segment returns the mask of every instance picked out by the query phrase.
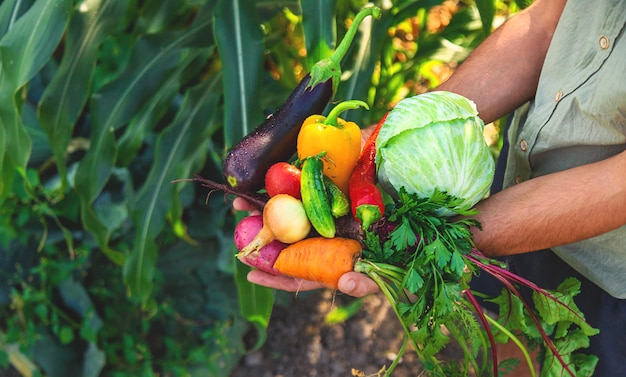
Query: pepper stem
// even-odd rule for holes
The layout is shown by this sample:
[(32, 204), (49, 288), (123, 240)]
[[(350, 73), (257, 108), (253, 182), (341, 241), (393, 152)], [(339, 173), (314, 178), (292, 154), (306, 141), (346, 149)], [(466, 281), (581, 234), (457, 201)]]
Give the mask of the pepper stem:
[(364, 230), (368, 230), (371, 225), (379, 220), (382, 216), (379, 206), (369, 204), (365, 204), (357, 206), (356, 211), (357, 218), (361, 221), (362, 227)]
[(332, 55), (317, 62), (311, 69), (310, 75), (311, 77), (309, 82), (307, 88), (312, 88), (318, 84), (332, 79), (332, 84), (333, 94), (335, 94), (341, 78), (341, 70), (340, 63), (347, 52), (357, 31), (360, 24), (364, 18), (370, 15), (376, 18), (380, 18), (381, 12), (380, 8), (373, 6), (369, 6), (358, 12), (341, 42), (335, 49)]
[(364, 108), (369, 110), (369, 106), (364, 101), (358, 100), (349, 100), (338, 103), (330, 112), (323, 122), (323, 124), (331, 126), (339, 127), (338, 120), (338, 116), (343, 112), (350, 109), (356, 109), (360, 107), (364, 107)]

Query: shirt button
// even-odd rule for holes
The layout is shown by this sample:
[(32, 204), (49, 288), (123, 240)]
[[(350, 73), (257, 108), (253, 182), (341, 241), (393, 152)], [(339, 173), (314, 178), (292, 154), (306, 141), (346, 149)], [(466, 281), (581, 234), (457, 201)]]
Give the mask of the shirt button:
[(523, 181), (522, 177), (518, 175), (518, 176), (515, 177), (515, 183), (518, 184), (522, 182)]
[(563, 92), (560, 90), (558, 90), (555, 95), (555, 99), (554, 97), (555, 102), (561, 101), (560, 100), (563, 96)]
[(606, 49), (608, 48), (610, 43), (609, 44), (609, 39), (605, 36), (601, 36), (599, 40), (599, 44), (601, 48), (602, 49)]
[(521, 140), (520, 143), (520, 149), (525, 152), (526, 151), (528, 150), (528, 142), (525, 140)]

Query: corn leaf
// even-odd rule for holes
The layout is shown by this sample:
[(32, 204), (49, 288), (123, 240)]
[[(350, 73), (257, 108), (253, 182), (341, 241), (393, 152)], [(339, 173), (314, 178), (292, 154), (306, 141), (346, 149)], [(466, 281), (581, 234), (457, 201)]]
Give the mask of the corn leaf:
[(92, 203), (101, 191), (109, 178), (117, 157), (117, 143), (113, 134), (133, 118), (160, 88), (179, 64), (184, 48), (191, 46), (200, 46), (207, 43), (206, 35), (210, 35), (212, 20), (208, 17), (199, 22), (195, 23), (183, 32), (179, 33), (150, 35), (138, 40), (135, 46), (127, 69), (115, 80), (101, 88), (95, 95), (91, 106), (93, 119), (90, 147), (77, 169), (75, 185), (81, 200), (81, 215), (86, 228), (93, 233), (102, 249), (107, 250), (109, 232), (101, 223), (92, 209)]
[(480, 14), (480, 17), (482, 24), (483, 35), (484, 34), (483, 38), (489, 35), (491, 31), (495, 14), (495, 4), (493, 0), (476, 0), (475, 4)]
[(189, 51), (176, 68), (169, 76), (158, 92), (154, 93), (154, 95), (139, 113), (133, 118), (120, 138), (118, 144), (118, 164), (124, 166), (129, 165), (136, 156), (137, 152), (143, 144), (146, 137), (168, 110), (168, 106), (179, 91), (181, 85), (184, 81), (183, 75), (198, 71), (214, 49), (215, 48), (205, 49), (197, 49)]
[(61, 192), (65, 191), (67, 185), (66, 170), (66, 150), (71, 138), (75, 123), (89, 97), (91, 90), (92, 77), (95, 69), (97, 56), (101, 43), (115, 28), (119, 20), (123, 15), (126, 7), (123, 2), (102, 0), (97, 0), (84, 3), (81, 7), (81, 12), (77, 12), (72, 18), (66, 38), (65, 53), (58, 70), (43, 94), (39, 108), (39, 120), (48, 137), (51, 148), (56, 161), (62, 183)]
[(0, 39), (2, 38), (15, 22), (30, 6), (32, 3), (23, 1), (15, 0), (6, 0), (0, 3)]
[(15, 170), (24, 175), (32, 147), (32, 142), (22, 121), (21, 112), (23, 98), (18, 92), (41, 68), (48, 60), (58, 44), (65, 30), (66, 24), (70, 14), (71, 0), (53, 0), (45, 1), (41, 0), (36, 2), (24, 13), (18, 18), (7, 18), (6, 13), (11, 10), (17, 11), (19, 7), (19, 2), (12, 7), (10, 2), (2, 8), (3, 29), (7, 30), (0, 41), (0, 130), (0, 165), (3, 169), (2, 180), (0, 184), (0, 193), (4, 192), (3, 187), (10, 185)]
[(220, 96), (218, 76), (214, 76), (211, 80), (205, 81), (187, 92), (180, 110), (171, 125), (159, 135), (155, 152), (155, 160), (148, 176), (138, 194), (132, 217), (137, 230), (133, 250), (126, 260), (124, 267), (124, 278), (131, 296), (139, 299), (145, 304), (150, 296), (158, 253), (155, 239), (164, 227), (167, 214), (170, 210), (174, 193), (174, 187), (171, 181), (189, 174), (191, 163), (200, 151), (204, 152), (201, 147), (215, 130), (205, 127), (215, 113)]
[(0, 203), (2, 202), (2, 198), (4, 197), (6, 193), (4, 190), (5, 182), (10, 183), (12, 179), (14, 170), (11, 163), (8, 158), (5, 158), (6, 154), (6, 137), (5, 126), (0, 122)]
[(220, 57), (225, 84), (223, 88), (225, 109), (224, 114), (224, 125), (225, 149), (230, 148), (262, 121), (263, 115), (258, 102), (260, 90), (264, 48), (263, 36), (256, 13), (256, 0), (221, 0), (218, 5), (215, 12), (215, 34)]
[(142, 12), (137, 21), (137, 28), (140, 33), (145, 34), (152, 34), (160, 32), (166, 29), (180, 18), (181, 9), (184, 9), (187, 5), (187, 1), (183, 0), (148, 0), (142, 8)]
[(33, 6), (11, 25), (0, 41), (0, 47), (2, 67), (1, 75), (3, 88), (11, 87), (17, 90), (32, 78), (48, 60), (58, 44), (65, 29), (66, 23), (70, 16), (71, 0), (38, 0)]
[[(166, 113), (169, 105), (178, 92), (182, 84), (186, 82), (186, 77), (195, 77), (205, 66), (206, 60), (212, 55), (215, 48), (212, 35), (204, 35), (204, 41), (198, 47), (209, 47), (205, 48), (192, 49), (185, 53), (181, 61), (165, 81), (160, 89), (131, 121), (118, 142), (118, 164), (124, 166), (130, 164), (143, 143), (145, 138), (158, 122)], [(207, 1), (193, 23), (203, 23), (205, 19), (212, 19), (212, 13), (217, 2), (218, 1)], [(164, 3), (157, 1), (149, 2), (159, 9), (151, 11), (155, 14), (150, 17), (159, 19), (169, 17), (161, 14), (172, 7), (166, 3), (176, 3), (181, 0), (174, 0)], [(157, 21), (144, 21), (152, 26), (148, 29), (156, 28)], [(146, 17), (145, 13), (142, 18)]]
[(314, 64), (318, 61), (328, 57), (332, 54), (336, 41), (336, 25), (335, 21), (336, 5), (337, 0), (301, 0), (300, 3), (302, 11), (302, 22), (305, 39), (305, 45), (307, 52), (306, 64), (309, 71)]

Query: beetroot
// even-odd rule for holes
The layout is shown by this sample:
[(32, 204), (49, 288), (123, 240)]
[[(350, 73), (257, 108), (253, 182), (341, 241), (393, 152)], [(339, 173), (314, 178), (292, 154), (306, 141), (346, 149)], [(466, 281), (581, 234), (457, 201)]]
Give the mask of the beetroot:
[[(279, 275), (279, 272), (273, 268), (275, 262), (279, 254), (287, 245), (278, 241), (273, 241), (263, 247), (246, 255), (239, 253), (237, 256), (241, 262), (249, 266), (270, 274)], [(251, 242), (263, 226), (263, 220), (261, 215), (252, 215), (246, 217), (239, 222), (236, 227), (234, 233), (234, 239), (236, 248), (240, 251)]]

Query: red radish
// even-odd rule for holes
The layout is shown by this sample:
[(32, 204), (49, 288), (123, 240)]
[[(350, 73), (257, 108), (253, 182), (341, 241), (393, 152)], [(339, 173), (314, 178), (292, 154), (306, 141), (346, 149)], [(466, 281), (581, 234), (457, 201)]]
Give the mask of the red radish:
[(288, 245), (277, 241), (272, 241), (272, 242), (258, 250), (246, 255), (237, 255), (238, 259), (243, 263), (249, 266), (264, 272), (274, 275), (280, 275), (280, 272), (273, 267), (280, 254)]
[(287, 194), (293, 196), (294, 198), (301, 199), (300, 187), (301, 175), (301, 171), (295, 166), (286, 162), (279, 162), (272, 165), (268, 170), (265, 176), (265, 187), (269, 196), (272, 197), (278, 194)]
[(263, 221), (261, 215), (251, 215), (242, 219), (236, 226), (234, 232), (234, 239), (235, 245), (238, 251), (240, 251), (251, 242), (258, 233), (263, 226)]
[[(246, 255), (239, 254), (238, 257), (241, 262), (257, 269), (271, 274), (278, 275), (279, 273), (273, 266), (280, 253), (287, 245), (279, 241), (275, 240), (258, 250)], [(249, 244), (263, 227), (262, 215), (253, 215), (245, 218), (240, 221), (235, 228), (234, 237), (235, 245), (239, 251)]]

